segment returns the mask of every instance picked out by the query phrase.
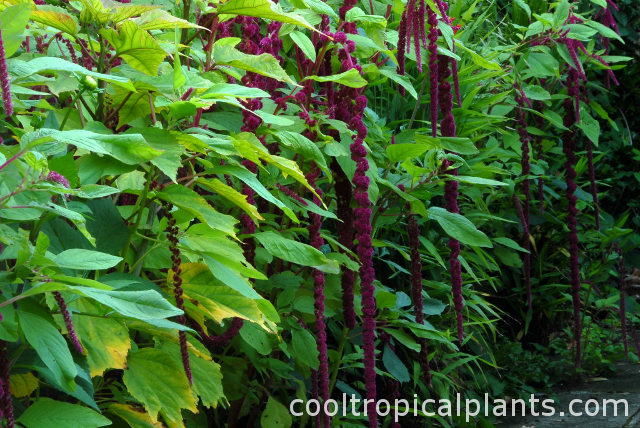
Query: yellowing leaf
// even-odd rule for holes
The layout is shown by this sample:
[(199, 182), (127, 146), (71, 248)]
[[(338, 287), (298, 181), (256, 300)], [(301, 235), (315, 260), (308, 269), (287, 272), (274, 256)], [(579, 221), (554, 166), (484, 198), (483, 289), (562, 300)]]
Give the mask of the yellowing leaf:
[(150, 415), (142, 409), (138, 409), (130, 405), (116, 403), (112, 403), (108, 408), (109, 412), (121, 418), (134, 428), (163, 428), (163, 424), (158, 421), (153, 421)]
[(127, 21), (122, 24), (119, 34), (116, 30), (109, 28), (102, 29), (100, 32), (115, 49), (118, 56), (122, 57), (132, 68), (152, 76), (157, 76), (160, 65), (166, 56), (166, 52), (162, 49), (155, 39), (145, 30), (141, 29), (132, 21)]
[(31, 16), (31, 20), (38, 23), (52, 27), (71, 35), (76, 35), (78, 30), (77, 25), (73, 17), (63, 12), (59, 12), (52, 10), (37, 10), (32, 12)]
[(162, 9), (154, 9), (143, 14), (139, 17), (133, 20), (141, 29), (145, 30), (168, 29), (174, 29), (177, 25), (177, 28), (198, 28), (203, 29), (205, 28), (198, 25), (174, 16)]
[(220, 283), (212, 276), (208, 266), (200, 263), (186, 263), (181, 265), (182, 271), (183, 290), (187, 301), (186, 312), (196, 309), (203, 311), (216, 322), (221, 323), (225, 318), (239, 317), (263, 325), (262, 315), (256, 300), (244, 296), (236, 290), (224, 285), (211, 285)]
[(30, 395), (38, 386), (38, 379), (30, 372), (19, 374), (12, 374), (10, 377), (10, 382), (11, 392), (15, 397), (20, 398), (26, 397)]
[[(74, 320), (74, 324), (78, 334), (82, 339), (82, 343), (87, 352), (87, 360), (89, 367), (91, 377), (102, 375), (106, 369), (125, 369), (127, 356), (131, 346), (128, 329), (121, 320), (81, 315), (75, 315)], [(85, 300), (82, 304), (88, 306), (97, 307), (94, 304)]]
[(152, 422), (158, 422), (158, 412), (170, 422), (175, 423), (182, 421), (181, 410), (187, 409), (194, 413), (197, 413), (196, 401), (190, 390), (189, 383), (182, 366), (166, 353), (158, 349), (150, 348), (143, 348), (129, 354), (127, 362), (127, 368), (124, 372), (123, 381), (129, 393), (137, 400), (141, 402), (149, 413)]

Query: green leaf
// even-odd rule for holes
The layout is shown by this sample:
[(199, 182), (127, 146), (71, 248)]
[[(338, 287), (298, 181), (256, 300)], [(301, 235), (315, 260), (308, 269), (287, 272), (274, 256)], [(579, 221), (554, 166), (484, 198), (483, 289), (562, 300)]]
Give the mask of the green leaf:
[(399, 382), (402, 383), (410, 381), (411, 378), (407, 369), (403, 362), (401, 361), (389, 346), (390, 345), (385, 345), (383, 355), (383, 363), (388, 372)]
[(577, 125), (594, 144), (597, 148), (600, 134), (600, 126), (599, 122), (590, 115), (586, 107), (581, 106), (580, 121)]
[(207, 178), (199, 178), (196, 182), (211, 191), (226, 199), (246, 212), (254, 221), (259, 220), (265, 220), (258, 211), (256, 206), (247, 202), (247, 196), (239, 192), (226, 184), (215, 178), (205, 179)]
[(313, 62), (317, 61), (316, 60), (316, 52), (312, 42), (305, 34), (299, 31), (292, 31), (289, 35), (293, 41), (300, 49), (304, 53), (305, 57), (309, 59)]
[(23, 145), (26, 141), (33, 141), (42, 137), (47, 137), (59, 142), (76, 146), (90, 151), (95, 153), (106, 154), (126, 164), (133, 165), (140, 164), (156, 157), (162, 154), (162, 152), (151, 147), (140, 134), (120, 134), (114, 135), (97, 133), (85, 130), (77, 130), (61, 131), (43, 128), (37, 131), (25, 134), (22, 140)]
[(428, 209), (428, 214), (430, 218), (436, 220), (448, 235), (467, 245), (483, 247), (492, 247), (491, 241), (484, 233), (478, 230), (472, 222), (465, 217), (456, 213), (452, 213), (441, 207), (432, 207)]
[(91, 71), (81, 66), (65, 60), (61, 58), (51, 57), (37, 57), (27, 62), (15, 59), (7, 61), (9, 69), (17, 78), (11, 83), (16, 83), (21, 80), (38, 73), (60, 71), (74, 73), (89, 76), (115, 84), (131, 91), (135, 91), (135, 88), (129, 79), (111, 74), (104, 74)]
[(29, 406), (17, 421), (27, 428), (90, 428), (106, 426), (111, 424), (111, 421), (97, 412), (87, 407), (66, 402), (58, 401), (45, 397), (41, 397)]
[(157, 422), (158, 413), (174, 424), (182, 423), (181, 409), (187, 409), (196, 414), (197, 409), (194, 397), (190, 390), (189, 383), (182, 367), (170, 356), (161, 350), (152, 348), (143, 348), (129, 354), (127, 361), (127, 368), (124, 372), (123, 381), (129, 393), (137, 400), (142, 403), (150, 415), (153, 422)]
[(311, 25), (301, 16), (291, 13), (285, 12), (280, 5), (268, 0), (230, 0), (218, 6), (217, 11), (218, 15), (231, 15), (235, 16), (240, 15), (245, 16), (249, 16), (292, 24), (304, 27), (315, 31), (315, 28)]
[(274, 344), (271, 342), (269, 334), (265, 330), (258, 327), (252, 323), (244, 323), (239, 333), (243, 340), (260, 354), (263, 355), (267, 355), (271, 353)]
[(489, 70), (502, 71), (501, 66), (497, 63), (488, 60), (480, 55), (474, 51), (466, 47), (459, 39), (455, 39), (455, 45), (464, 51), (471, 55), (471, 60), (476, 64), (481, 67)]
[(8, 7), (0, 13), (0, 27), (2, 30), (2, 36), (5, 52), (5, 58), (11, 57), (18, 49), (24, 39), (23, 34), (30, 16), (33, 6), (30, 2), (28, 3), (19, 3)]
[(172, 305), (155, 290), (131, 291), (104, 290), (82, 287), (70, 287), (70, 291), (80, 292), (84, 296), (89, 297), (125, 316), (142, 320), (150, 320), (166, 318), (180, 315), (184, 312)]
[(159, 422), (153, 422), (149, 414), (142, 409), (133, 405), (122, 404), (118, 403), (111, 403), (108, 407), (108, 412), (121, 418), (132, 428), (160, 428), (161, 426)]
[(199, 97), (203, 99), (211, 99), (228, 97), (243, 98), (253, 98), (270, 97), (269, 93), (261, 89), (236, 84), (226, 83), (220, 83), (213, 85), (202, 94)]
[[(221, 372), (220, 365), (214, 361), (207, 359), (195, 354), (190, 347), (190, 363), (193, 379), (193, 383), (192, 387), (194, 391), (200, 398), (204, 407), (214, 408), (220, 403), (226, 401), (223, 389), (222, 380), (223, 376)], [(181, 364), (181, 356), (179, 344), (166, 341), (162, 341), (159, 348), (171, 355), (176, 363)]]
[(236, 177), (254, 190), (259, 196), (280, 208), (290, 219), (296, 223), (299, 223), (299, 221), (293, 212), (281, 201), (271, 194), (258, 179), (255, 175), (246, 169), (238, 166), (230, 165), (222, 165), (224, 166), (215, 167), (214, 172), (221, 174), (228, 174)]
[[(271, 232), (260, 232), (253, 235), (267, 251), (275, 257), (304, 266), (313, 266), (320, 270), (330, 270), (332, 273), (335, 269), (335, 262), (328, 259), (320, 251), (309, 245), (283, 237), (277, 233)], [(331, 268), (327, 269), (328, 264)]]
[(271, 396), (270, 395), (266, 407), (261, 416), (260, 421), (261, 428), (288, 428), (292, 426), (292, 418), (290, 413), (286, 406), (283, 405)]
[(17, 311), (20, 327), (27, 341), (34, 349), (42, 361), (51, 372), (55, 381), (66, 391), (72, 392), (76, 386), (74, 380), (77, 374), (77, 370), (71, 354), (66, 342), (54, 324), (50, 316), (41, 308), (34, 304), (21, 301), (19, 305), (21, 311)]
[(332, 82), (342, 84), (342, 85), (354, 88), (360, 88), (367, 85), (367, 81), (360, 74), (355, 68), (353, 68), (346, 71), (336, 75), (326, 76), (319, 76), (311, 75), (306, 77), (305, 79), (309, 79), (320, 82)]
[(473, 184), (477, 184), (491, 186), (507, 186), (508, 184), (506, 183), (490, 179), (472, 176), (454, 176), (452, 178), (459, 182), (463, 182)]
[(259, 55), (252, 55), (246, 54), (233, 47), (240, 42), (239, 38), (228, 37), (219, 40), (214, 44), (213, 51), (214, 62), (221, 65), (229, 65), (244, 70), (252, 72), (281, 81), (297, 85), (280, 65), (277, 59), (271, 55), (266, 53)]
[(97, 270), (108, 269), (117, 265), (123, 258), (108, 254), (90, 250), (80, 249), (69, 249), (55, 256), (52, 260), (57, 265), (62, 268), (81, 270)]
[(165, 187), (162, 191), (157, 194), (158, 197), (192, 214), (205, 223), (213, 229), (222, 231), (231, 236), (235, 236), (234, 225), (239, 221), (228, 215), (222, 214), (213, 209), (202, 196), (198, 195), (195, 191), (189, 188), (175, 184)]
[(140, 29), (149, 31), (152, 30), (173, 29), (177, 27), (178, 29), (187, 28), (196, 28), (203, 29), (205, 28), (196, 24), (174, 16), (162, 9), (155, 8), (152, 10), (146, 11), (139, 17), (132, 20)]
[(296, 359), (311, 368), (317, 370), (319, 365), (318, 352), (316, 341), (312, 334), (308, 330), (299, 328), (291, 331), (293, 352)]
[(559, 27), (564, 24), (567, 19), (569, 15), (570, 7), (568, 0), (562, 0), (557, 3), (555, 10), (554, 17), (554, 27)]
[(521, 247), (518, 243), (509, 238), (505, 237), (497, 237), (493, 238), (494, 243), (495, 242), (518, 251), (527, 252), (528, 252), (525, 248)]
[(399, 75), (395, 68), (387, 67), (382, 67), (378, 70), (381, 74), (389, 78), (400, 85), (407, 90), (407, 91), (413, 98), (417, 100), (418, 98), (417, 92), (411, 83), (409, 78), (407, 76)]
[(126, 21), (121, 25), (119, 33), (115, 30), (110, 28), (105, 28), (100, 30), (100, 34), (113, 46), (116, 51), (117, 56), (122, 57), (131, 67), (148, 75), (153, 76), (157, 76), (160, 65), (164, 60), (166, 53), (152, 36), (146, 30), (140, 29), (133, 21)]
[(302, 134), (289, 131), (277, 130), (274, 133), (284, 145), (291, 148), (295, 152), (301, 155), (303, 159), (313, 160), (324, 172), (330, 175), (330, 171), (326, 163), (326, 161), (322, 153), (316, 143), (307, 138)]

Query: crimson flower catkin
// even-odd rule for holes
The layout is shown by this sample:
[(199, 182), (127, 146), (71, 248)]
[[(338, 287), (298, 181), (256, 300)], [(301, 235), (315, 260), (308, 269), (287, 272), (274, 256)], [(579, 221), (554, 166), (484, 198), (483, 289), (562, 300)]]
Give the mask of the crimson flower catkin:
[[(453, 105), (452, 89), (450, 84), (447, 79), (451, 75), (450, 62), (449, 57), (440, 55), (438, 63), (439, 67), (438, 73), (439, 81), (439, 103), (443, 116), (440, 127), (442, 136), (447, 137), (456, 137), (456, 126), (452, 111)], [(450, 249), (449, 261), (452, 285), (452, 290), (457, 321), (457, 337), (460, 344), (464, 339), (463, 319), (463, 314), (464, 302), (462, 292), (462, 286), (461, 265), (458, 257), (460, 254), (460, 245), (459, 241), (450, 237), (448, 245)], [(455, 213), (459, 213), (459, 209), (457, 201), (458, 195), (458, 182), (454, 179), (445, 181), (445, 208), (450, 212)], [(457, 169), (449, 169), (450, 164), (446, 159), (443, 163), (443, 167), (445, 171), (454, 176), (458, 174)]]
[[(183, 325), (186, 325), (186, 320), (183, 295), (181, 273), (181, 258), (180, 251), (178, 247), (178, 230), (174, 216), (170, 213), (171, 205), (163, 201), (163, 206), (168, 217), (168, 221), (166, 231), (169, 242), (169, 249), (171, 253), (173, 279), (174, 295), (177, 307), (184, 312), (178, 318), (178, 322)], [(191, 385), (193, 383), (193, 379), (188, 352), (186, 332), (182, 330), (178, 332), (179, 336), (180, 349), (182, 361), (185, 373)]]
[[(417, 323), (424, 324), (424, 314), (422, 292), (422, 269), (421, 258), (419, 250), (419, 243), (420, 229), (415, 215), (410, 214), (408, 217), (408, 230), (410, 253), (411, 264), (412, 298), (416, 320)], [(431, 375), (428, 351), (426, 338), (420, 338), (420, 362), (427, 384), (431, 387)]]
[(71, 341), (78, 352), (82, 354), (84, 351), (82, 346), (79, 341), (74, 328), (72, 320), (65, 301), (63, 297), (60, 292), (54, 291), (53, 295), (58, 305)]
[(569, 129), (563, 133), (563, 151), (566, 157), (565, 167), (566, 173), (566, 195), (568, 202), (568, 217), (567, 222), (569, 229), (569, 241), (570, 265), (574, 323), (574, 338), (576, 345), (576, 368), (581, 366), (581, 325), (580, 314), (581, 310), (580, 289), (581, 288), (578, 253), (577, 213), (575, 192), (577, 188), (575, 166), (576, 162), (574, 133), (571, 129), (577, 119), (571, 99), (579, 92), (579, 74), (574, 68), (570, 67), (567, 79), (568, 92), (570, 97), (564, 101), (565, 114), (564, 119), (564, 126)]
[(0, 380), (2, 383), (2, 397), (0, 398), (2, 407), (3, 416), (6, 421), (6, 428), (14, 428), (15, 424), (12, 401), (11, 399), (10, 376), (10, 365), (8, 353), (7, 344), (5, 341), (0, 341)]
[(7, 66), (5, 53), (4, 42), (2, 36), (2, 31), (0, 27), (0, 87), (2, 91), (2, 96), (5, 116), (13, 116), (13, 108), (8, 71)]
[[(329, 374), (327, 348), (327, 335), (325, 321), (325, 297), (324, 293), (325, 281), (324, 273), (318, 269), (314, 269), (313, 273), (314, 283), (314, 308), (317, 343), (319, 364), (318, 370), (316, 374), (318, 395), (322, 398), (322, 402), (326, 403), (329, 398)], [(319, 249), (324, 245), (324, 239), (320, 236), (320, 232), (322, 225), (322, 217), (318, 214), (314, 213), (310, 213), (310, 217), (311, 221), (308, 228), (310, 243), (314, 248)], [(318, 195), (313, 197), (313, 202), (320, 207), (321, 201), (318, 196), (322, 196), (322, 192), (316, 185), (316, 179), (320, 172), (319, 168), (314, 165), (312, 172), (307, 175), (307, 181), (314, 189)], [(323, 425), (327, 428), (331, 426), (329, 413), (323, 412)]]

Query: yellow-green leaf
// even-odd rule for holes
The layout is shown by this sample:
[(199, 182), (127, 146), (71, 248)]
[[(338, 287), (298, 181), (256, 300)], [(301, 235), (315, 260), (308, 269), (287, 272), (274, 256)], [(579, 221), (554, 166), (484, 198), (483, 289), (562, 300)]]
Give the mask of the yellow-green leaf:
[(132, 68), (152, 76), (157, 76), (160, 65), (166, 56), (166, 52), (162, 49), (155, 39), (145, 30), (141, 29), (132, 21), (126, 21), (121, 25), (119, 33), (115, 30), (110, 28), (101, 29), (100, 33), (116, 49), (116, 54), (126, 61)]
[(73, 17), (66, 13), (53, 10), (37, 10), (32, 12), (31, 16), (31, 20), (38, 23), (52, 27), (71, 35), (76, 35), (78, 31), (77, 24)]
[(265, 220), (259, 213), (256, 206), (247, 202), (247, 196), (237, 191), (231, 187), (214, 178), (212, 179), (206, 179), (202, 178), (197, 180), (197, 183), (205, 187), (223, 197), (242, 209), (244, 211), (254, 220)]
[(113, 414), (119, 417), (129, 424), (133, 428), (164, 428), (164, 425), (158, 421), (153, 421), (150, 415), (144, 410), (136, 408), (131, 405), (116, 403), (111, 403), (108, 408), (109, 413)]
[(139, 17), (133, 20), (141, 29), (146, 30), (168, 29), (179, 28), (198, 28), (203, 29), (205, 28), (198, 25), (174, 16), (162, 9), (155, 9), (144, 13)]
[(195, 399), (190, 389), (188, 380), (181, 365), (166, 353), (158, 349), (150, 348), (143, 348), (129, 354), (127, 362), (127, 368), (124, 372), (123, 381), (129, 393), (137, 400), (142, 403), (149, 413), (152, 422), (157, 422), (159, 412), (168, 422), (177, 423), (182, 421), (181, 410), (186, 409), (196, 414), (197, 410)]
[[(89, 367), (91, 377), (102, 375), (106, 369), (125, 369), (127, 356), (131, 346), (128, 329), (121, 320), (81, 315), (74, 315), (74, 324), (79, 337), (82, 338), (82, 343), (87, 352), (87, 360)], [(97, 306), (91, 302), (79, 298), (82, 302), (75, 303), (85, 306), (82, 311), (94, 312)]]
[(38, 379), (30, 372), (26, 372), (28, 373), (12, 374), (10, 377), (10, 382), (11, 392), (15, 397), (20, 398), (30, 396), (32, 392), (36, 390), (38, 386)]

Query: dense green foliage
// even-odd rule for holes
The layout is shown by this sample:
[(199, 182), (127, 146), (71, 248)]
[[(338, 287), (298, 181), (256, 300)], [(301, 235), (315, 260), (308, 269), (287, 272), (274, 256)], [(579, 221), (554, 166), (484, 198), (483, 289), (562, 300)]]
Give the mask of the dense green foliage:
[[(617, 359), (638, 359), (633, 340), (640, 316), (624, 275), (640, 264), (639, 150), (632, 147), (640, 116), (632, 97), (638, 76), (633, 58), (638, 45), (624, 44), (640, 27), (634, 0), (618, 1), (619, 13), (610, 1), (484, 0), (410, 1), (257, 0), (198, 1), (0, 0), (0, 76), (4, 106), (0, 129), (0, 371), (3, 395), (0, 404), (6, 426), (46, 427), (325, 426), (329, 419), (291, 416), (288, 405), (293, 399), (338, 398), (342, 393), (381, 398), (509, 396), (528, 394), (588, 375), (607, 374)], [(456, 417), (419, 414), (401, 419), (402, 426), (467, 426)], [(340, 412), (330, 420), (333, 426), (365, 426), (374, 419)], [(431, 30), (438, 58), (428, 46), (429, 16), (438, 23)], [(603, 16), (613, 10), (620, 36)], [(571, 146), (575, 144), (575, 191), (572, 184)], [(380, 415), (376, 422), (390, 427), (392, 417)], [(493, 423), (479, 417), (468, 426)], [(461, 291), (456, 285), (455, 267), (460, 270)]]

